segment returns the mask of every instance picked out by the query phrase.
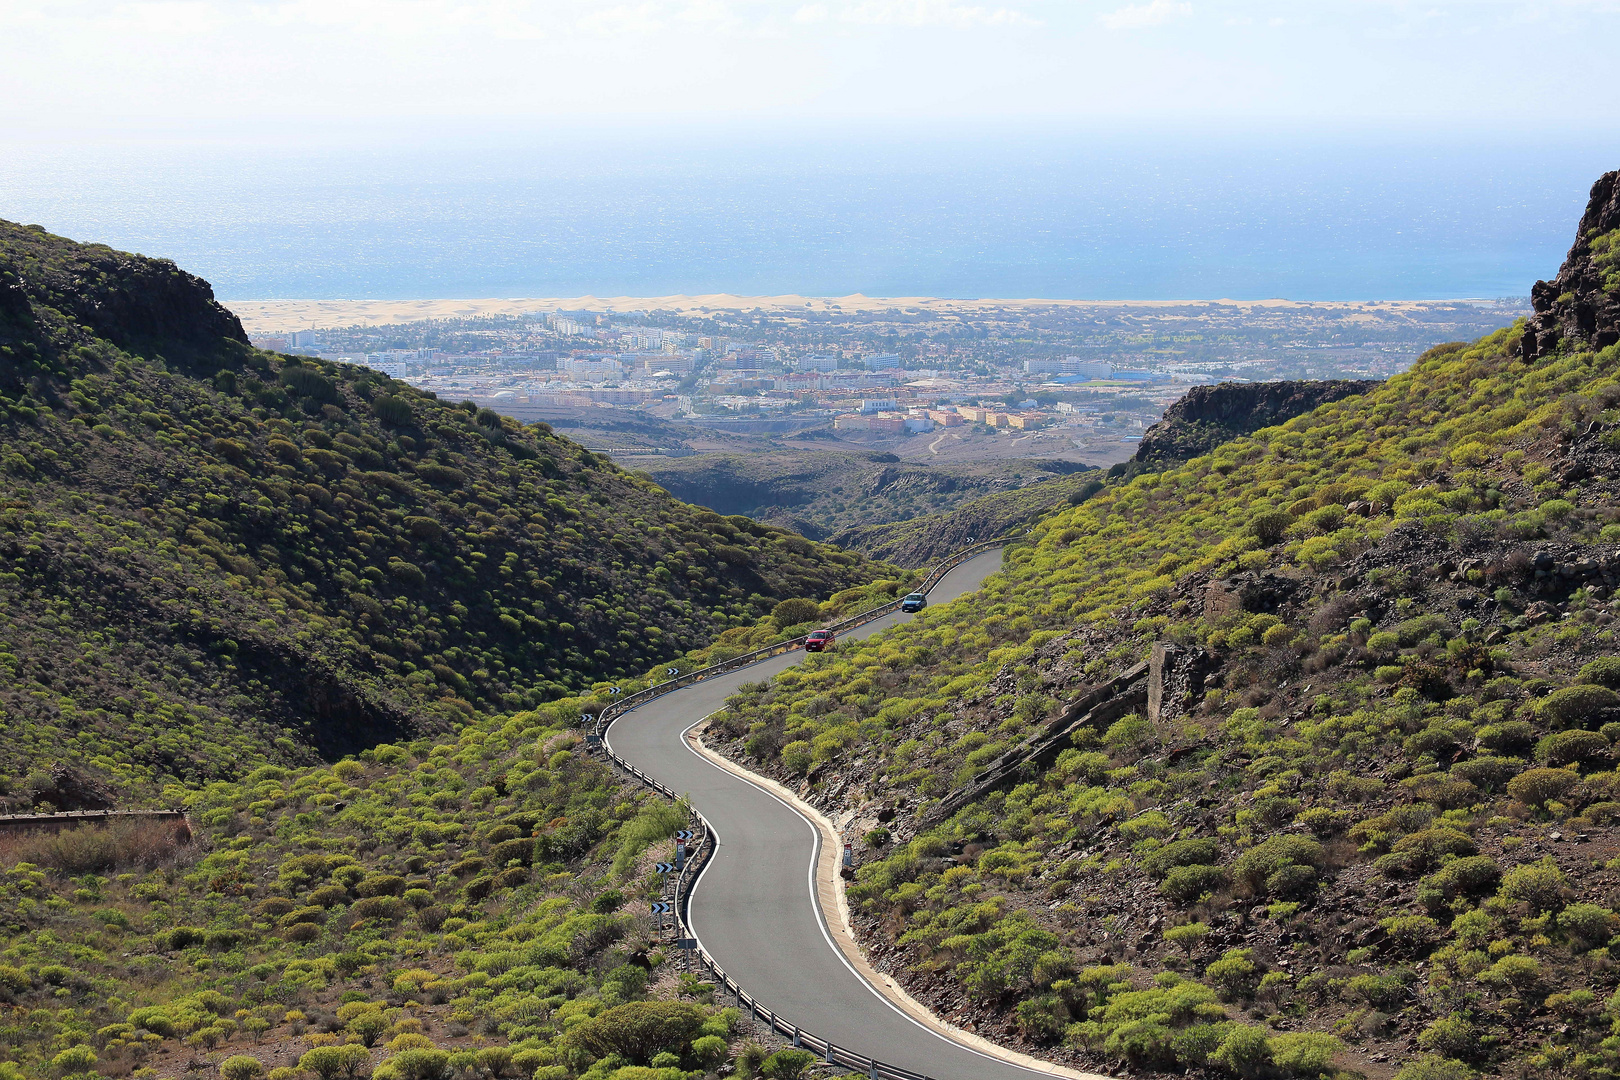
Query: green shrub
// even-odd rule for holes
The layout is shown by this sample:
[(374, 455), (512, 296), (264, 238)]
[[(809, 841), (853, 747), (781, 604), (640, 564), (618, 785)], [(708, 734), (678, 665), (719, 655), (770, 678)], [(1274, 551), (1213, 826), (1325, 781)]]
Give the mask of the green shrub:
[(1423, 1050), (1436, 1052), (1447, 1057), (1471, 1056), (1480, 1050), (1478, 1033), (1473, 1024), (1461, 1015), (1453, 1014), (1435, 1020), (1418, 1035), (1418, 1044)]
[(1589, 903), (1575, 903), (1565, 907), (1558, 913), (1558, 925), (1578, 944), (1591, 947), (1607, 943), (1613, 935), (1616, 921), (1615, 914), (1605, 907)]
[(51, 1060), (51, 1068), (59, 1075), (63, 1076), (80, 1074), (88, 1072), (97, 1064), (98, 1058), (90, 1046), (81, 1043), (63, 1050), (56, 1054)]
[(1480, 896), (1495, 889), (1502, 873), (1493, 859), (1476, 855), (1457, 858), (1447, 862), (1425, 880), (1423, 884), (1440, 892), (1446, 901), (1461, 896)]
[(1450, 775), (1455, 779), (1471, 783), (1486, 793), (1502, 790), (1503, 786), (1523, 769), (1524, 762), (1515, 757), (1482, 756), (1455, 763), (1450, 770)]
[(1515, 799), (1530, 806), (1540, 808), (1548, 802), (1562, 797), (1577, 785), (1580, 779), (1578, 774), (1568, 769), (1536, 768), (1526, 771), (1513, 778), (1507, 785), (1508, 794)]
[(1209, 934), (1210, 928), (1205, 922), (1192, 922), (1180, 926), (1172, 927), (1164, 931), (1163, 936), (1167, 941), (1182, 948), (1190, 955), (1193, 949)]
[(771, 616), (779, 628), (783, 628), (820, 620), (820, 605), (814, 600), (803, 598), (790, 598), (780, 602), (772, 609)]
[(364, 898), (387, 896), (401, 896), (405, 890), (405, 882), (402, 876), (385, 874), (368, 874), (355, 885), (355, 891), (358, 896)]
[(1347, 812), (1326, 807), (1313, 807), (1299, 813), (1295, 820), (1306, 827), (1319, 839), (1328, 839), (1343, 832), (1349, 817)]
[(1410, 991), (1406, 982), (1400, 977), (1389, 975), (1364, 974), (1350, 978), (1344, 985), (1344, 992), (1353, 998), (1357, 998), (1377, 1009), (1390, 1010), (1409, 997)]
[(783, 766), (792, 772), (801, 775), (807, 772), (813, 763), (813, 756), (810, 742), (800, 740), (789, 743), (781, 748), (781, 759)]
[(1544, 974), (1541, 964), (1533, 957), (1521, 954), (1510, 954), (1501, 957), (1488, 969), (1477, 977), (1482, 982), (1509, 986), (1520, 991), (1528, 990), (1542, 981)]
[(1208, 865), (1191, 865), (1174, 868), (1166, 875), (1160, 886), (1161, 892), (1176, 903), (1189, 904), (1196, 902), (1207, 893), (1217, 892), (1228, 884), (1228, 875), (1222, 867)]
[(1269, 1041), (1272, 1064), (1285, 1073), (1314, 1079), (1330, 1069), (1332, 1058), (1344, 1047), (1339, 1039), (1327, 1034), (1307, 1032), (1285, 1032), (1270, 1036)]
[(815, 1054), (805, 1050), (789, 1048), (774, 1053), (763, 1062), (762, 1073), (769, 1080), (797, 1080), (808, 1068), (819, 1060)]
[(1584, 684), (1593, 684), (1620, 691), (1620, 657), (1611, 656), (1597, 659), (1586, 664), (1579, 670), (1576, 682)]
[(1263, 546), (1270, 546), (1278, 542), (1293, 523), (1293, 517), (1284, 510), (1269, 509), (1258, 512), (1249, 519), (1247, 530), (1249, 534), (1257, 538)]
[(1536, 759), (1552, 768), (1583, 764), (1606, 754), (1609, 749), (1609, 738), (1597, 732), (1577, 729), (1553, 733), (1539, 740), (1536, 747)]
[(708, 1071), (714, 1071), (726, 1062), (730, 1050), (725, 1039), (715, 1035), (705, 1035), (693, 1040), (690, 1051), (691, 1058), (698, 1068)]
[(1227, 999), (1246, 997), (1252, 993), (1260, 978), (1260, 968), (1252, 961), (1251, 949), (1241, 948), (1227, 951), (1222, 958), (1209, 965), (1204, 974), (1205, 978), (1217, 987)]
[(1438, 941), (1442, 933), (1440, 926), (1433, 918), (1423, 915), (1404, 915), (1382, 919), (1379, 924), (1393, 946), (1406, 952), (1424, 952)]
[[(1313, 870), (1312, 874), (1324, 864), (1323, 846), (1313, 839), (1292, 835), (1278, 835), (1269, 838), (1245, 852), (1238, 858), (1233, 867), (1233, 877), (1257, 894), (1266, 893), (1268, 879), (1286, 867), (1298, 866)], [(1281, 883), (1298, 886), (1297, 878), (1285, 877)]]
[(568, 1046), (580, 1048), (598, 1057), (616, 1053), (633, 1062), (645, 1062), (661, 1051), (682, 1052), (704, 1023), (704, 1014), (697, 1006), (676, 1001), (644, 1001), (627, 1003), (608, 1010), (568, 1030), (562, 1039)]
[(1055, 994), (1043, 994), (1020, 1002), (1015, 1011), (1021, 1032), (1030, 1041), (1042, 1044), (1052, 1044), (1062, 1039), (1071, 1018), (1069, 1011), (1062, 998)]
[(1478, 1074), (1463, 1062), (1434, 1055), (1428, 1055), (1405, 1064), (1396, 1074), (1394, 1080), (1475, 1080)]
[(1244, 1078), (1257, 1077), (1264, 1074), (1273, 1061), (1273, 1054), (1270, 1041), (1264, 1028), (1244, 1025), (1234, 1025), (1228, 1032), (1218, 1048), (1209, 1055), (1209, 1060)]
[(1504, 876), (1498, 894), (1509, 900), (1525, 903), (1536, 913), (1554, 910), (1562, 904), (1566, 880), (1550, 855), (1536, 863), (1523, 865), (1513, 869)]
[(666, 840), (688, 823), (688, 814), (680, 807), (661, 802), (650, 802), (621, 828), (619, 846), (614, 861), (614, 872), (625, 874), (637, 858), (654, 843)]
[[(373, 1072), (375, 1080), (443, 1080), (450, 1075), (450, 1055), (447, 1051), (420, 1047), (400, 1051), (389, 1058)], [(342, 1054), (344, 1076), (352, 1077), (357, 1069), (365, 1063), (367, 1056), (364, 1048), (352, 1043), (343, 1046), (319, 1048), (337, 1050)]]
[(1521, 751), (1531, 745), (1535, 736), (1535, 729), (1529, 722), (1521, 720), (1505, 720), (1500, 722), (1481, 726), (1476, 733), (1476, 743), (1479, 747), (1503, 754)]
[(1381, 872), (1394, 876), (1411, 876), (1422, 872), (1439, 863), (1446, 857), (1474, 855), (1478, 847), (1470, 836), (1453, 828), (1438, 827), (1425, 829), (1406, 835), (1395, 842), (1390, 853), (1376, 860), (1373, 866)]
[(1535, 705), (1538, 716), (1555, 729), (1564, 728), (1587, 727), (1620, 704), (1620, 695), (1604, 686), (1581, 684), (1554, 691)]
[(259, 1059), (246, 1055), (236, 1055), (227, 1058), (218, 1064), (218, 1071), (223, 1080), (256, 1080), (265, 1074), (265, 1066)]
[(413, 422), (414, 416), (411, 404), (405, 399), (392, 394), (376, 397), (371, 404), (372, 410), (379, 420), (392, 427), (407, 427)]
[(1158, 880), (1162, 880), (1175, 868), (1200, 864), (1209, 865), (1217, 863), (1220, 856), (1219, 846), (1212, 840), (1205, 838), (1192, 838), (1168, 842), (1142, 857), (1142, 867), (1145, 873)]

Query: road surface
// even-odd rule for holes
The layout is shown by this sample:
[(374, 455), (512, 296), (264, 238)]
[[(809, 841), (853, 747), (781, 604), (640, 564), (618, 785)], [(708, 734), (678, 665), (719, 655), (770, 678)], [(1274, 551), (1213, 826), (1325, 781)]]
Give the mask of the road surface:
[[(854, 1052), (942, 1080), (1025, 1080), (1042, 1074), (991, 1058), (932, 1031), (901, 1013), (850, 968), (829, 938), (815, 894), (813, 875), (820, 834), (811, 824), (780, 800), (695, 754), (681, 739), (684, 732), (721, 707), (741, 684), (761, 681), (805, 659), (800, 650), (662, 696), (619, 718), (609, 729), (606, 740), (619, 755), (676, 791), (685, 794), (714, 827), (721, 845), (690, 895), (690, 921), (694, 932), (721, 967), (765, 1006), (806, 1030)], [(951, 570), (930, 594), (931, 607), (974, 591), (1002, 565), (1000, 549), (981, 554)], [(841, 641), (873, 635), (910, 616), (895, 613), (841, 636)]]

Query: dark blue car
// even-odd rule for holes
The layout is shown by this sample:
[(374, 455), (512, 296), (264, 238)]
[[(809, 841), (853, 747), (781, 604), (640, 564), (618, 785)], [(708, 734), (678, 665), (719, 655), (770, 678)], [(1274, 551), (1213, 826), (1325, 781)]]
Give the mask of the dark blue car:
[(919, 611), (927, 606), (927, 599), (924, 593), (912, 593), (904, 597), (901, 603), (902, 612), (911, 613)]

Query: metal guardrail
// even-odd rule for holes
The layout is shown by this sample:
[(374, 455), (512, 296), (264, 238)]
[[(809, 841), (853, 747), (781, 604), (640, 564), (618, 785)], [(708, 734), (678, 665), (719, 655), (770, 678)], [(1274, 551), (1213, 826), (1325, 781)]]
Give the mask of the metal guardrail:
[[(730, 977), (695, 939), (692, 952), (698, 963), (712, 975), (718, 989), (730, 996), (756, 1020), (766, 1022), (773, 1031), (791, 1039), (793, 1046), (811, 1050), (829, 1063), (863, 1072), (872, 1080), (930, 1080), (929, 1076), (856, 1053), (805, 1031), (767, 1008)], [(805, 635), (758, 649), (648, 687), (606, 707), (597, 717), (596, 733), (599, 737), (618, 717), (654, 698), (714, 676), (728, 673), (803, 646)], [(676, 933), (684, 939), (691, 936), (686, 912), (691, 885), (719, 844), (717, 832), (702, 814), (691, 807), (692, 816), (702, 830), (702, 837), (676, 878), (674, 906)], [(1009, 543), (1014, 537), (1002, 537), (976, 543), (951, 555), (936, 566), (914, 592), (930, 592), (950, 570), (983, 551)], [(615, 753), (603, 740), (602, 749), (612, 762), (652, 789), (679, 802), (677, 793)], [(900, 608), (901, 598), (828, 626), (836, 634), (877, 620)]]

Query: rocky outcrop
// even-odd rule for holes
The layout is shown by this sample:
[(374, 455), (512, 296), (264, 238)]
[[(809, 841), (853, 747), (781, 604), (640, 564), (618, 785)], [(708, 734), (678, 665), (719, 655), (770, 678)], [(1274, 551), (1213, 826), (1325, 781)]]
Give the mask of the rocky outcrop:
[(0, 338), (37, 339), (36, 319), (81, 327), (127, 351), (186, 363), (206, 357), (211, 367), (218, 362), (222, 342), (247, 348), (248, 339), (237, 317), (217, 302), (208, 281), (179, 269), (173, 262), (120, 252), (106, 246), (78, 244), (38, 227), (0, 221)]
[(1620, 342), (1620, 170), (1605, 173), (1594, 185), (1574, 243), (1554, 281), (1537, 281), (1530, 292), (1534, 314), (1526, 324), (1520, 350), (1528, 361), (1550, 355), (1565, 338), (1582, 346), (1603, 348)]
[(1206, 453), (1222, 443), (1289, 420), (1319, 406), (1373, 390), (1382, 383), (1375, 380), (1322, 380), (1318, 381), (1282, 381), (1262, 383), (1223, 383), (1196, 387), (1169, 408), (1162, 420), (1148, 429), (1135, 457), (1138, 462), (1154, 463), (1189, 459)]
[(30, 777), (33, 802), (47, 804), (59, 811), (105, 810), (114, 806), (115, 798), (110, 787), (102, 780), (86, 772), (59, 761), (52, 764), (46, 775)]

